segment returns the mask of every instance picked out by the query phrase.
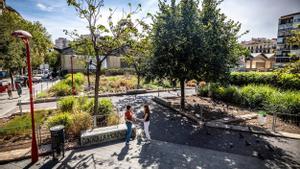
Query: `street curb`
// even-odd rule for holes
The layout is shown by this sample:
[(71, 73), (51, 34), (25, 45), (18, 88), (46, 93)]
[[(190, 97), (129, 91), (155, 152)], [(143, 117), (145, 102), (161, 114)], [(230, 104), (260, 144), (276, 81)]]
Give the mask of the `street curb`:
[(299, 139), (300, 141), (300, 134), (297, 134), (285, 132), (278, 131), (280, 132), (274, 132), (270, 130), (263, 131), (259, 131), (252, 128), (253, 127), (248, 127), (233, 125), (226, 124), (222, 123), (214, 122), (203, 122), (193, 116), (190, 115), (180, 111), (176, 109), (171, 106), (171, 103), (164, 99), (159, 97), (154, 97), (153, 100), (154, 101), (159, 104), (164, 106), (188, 118), (193, 121), (197, 122), (199, 125), (208, 127), (221, 129), (238, 131), (243, 132), (247, 132), (255, 134), (259, 134), (268, 136), (277, 137), (289, 138), (294, 139)]
[[(114, 93), (99, 94), (98, 97), (108, 97), (117, 96), (132, 95), (141, 94), (152, 93), (161, 92), (176, 91), (179, 89), (177, 88), (175, 89), (170, 89), (152, 90), (140, 90), (138, 91), (134, 90), (130, 90), (126, 92)], [(69, 96), (64, 96), (62, 97), (53, 97), (49, 98), (41, 99), (34, 100), (34, 104), (39, 103), (53, 102), (63, 98), (67, 97)], [(29, 100), (24, 102), (22, 102), (21, 105), (23, 105), (30, 104)], [(89, 95), (86, 97), (92, 98), (95, 96), (93, 95)], [(76, 97), (81, 97), (79, 96), (73, 96)]]

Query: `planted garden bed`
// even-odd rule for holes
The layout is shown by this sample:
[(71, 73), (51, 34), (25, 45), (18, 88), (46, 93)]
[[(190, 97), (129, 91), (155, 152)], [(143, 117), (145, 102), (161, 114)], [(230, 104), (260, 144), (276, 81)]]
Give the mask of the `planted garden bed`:
[[(250, 115), (254, 113), (258, 113), (258, 110), (251, 110), (243, 107), (220, 101), (215, 100), (207, 97), (189, 96), (186, 99), (186, 113), (192, 115), (200, 120), (207, 122), (210, 121), (229, 119), (235, 118), (237, 119), (241, 117), (241, 116)], [(265, 124), (261, 126), (258, 122), (258, 118), (251, 118), (244, 120), (237, 120), (230, 123), (225, 124), (230, 124), (250, 127), (255, 130), (272, 130), (273, 119), (273, 115), (268, 114), (266, 117), (267, 119)], [(292, 133), (300, 134), (300, 126), (296, 125), (293, 121), (285, 120), (285, 121), (281, 118), (277, 117), (276, 120), (275, 131), (280, 131)], [(180, 108), (180, 97), (172, 97), (168, 98), (163, 98), (171, 103), (172, 107), (173, 107), (179, 110)], [(200, 109), (196, 105), (202, 106), (203, 116), (201, 117)]]

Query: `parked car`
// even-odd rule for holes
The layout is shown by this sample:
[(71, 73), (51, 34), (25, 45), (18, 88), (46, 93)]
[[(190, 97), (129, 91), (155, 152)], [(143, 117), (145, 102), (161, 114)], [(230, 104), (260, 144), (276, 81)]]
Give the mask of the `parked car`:
[(35, 74), (37, 75), (33, 75), (32, 80), (33, 83), (40, 82), (42, 81), (44, 75), (42, 74)]
[(0, 83), (0, 93), (5, 92), (8, 86), (8, 84), (9, 82), (5, 80), (1, 80)]
[(0, 79), (7, 78), (8, 76), (8, 72), (6, 71), (0, 71)]

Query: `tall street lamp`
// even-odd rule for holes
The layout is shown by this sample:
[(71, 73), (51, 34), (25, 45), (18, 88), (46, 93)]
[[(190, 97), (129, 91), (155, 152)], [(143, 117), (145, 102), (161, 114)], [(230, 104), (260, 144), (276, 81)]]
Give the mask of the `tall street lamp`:
[(30, 33), (22, 30), (18, 30), (14, 32), (13, 31), (12, 36), (19, 38), (21, 38), (24, 43), (26, 47), (26, 56), (28, 72), (29, 89), (30, 99), (30, 111), (31, 115), (32, 131), (32, 142), (31, 155), (32, 163), (34, 163), (38, 161), (38, 149), (36, 139), (35, 131), (34, 112), (33, 98), (32, 91), (32, 77), (31, 68), (30, 55), (29, 38), (33, 37), (32, 36)]
[(73, 72), (73, 57), (75, 56), (71, 55), (71, 67), (72, 81), (72, 94), (75, 95), (76, 93), (74, 85), (74, 81)]

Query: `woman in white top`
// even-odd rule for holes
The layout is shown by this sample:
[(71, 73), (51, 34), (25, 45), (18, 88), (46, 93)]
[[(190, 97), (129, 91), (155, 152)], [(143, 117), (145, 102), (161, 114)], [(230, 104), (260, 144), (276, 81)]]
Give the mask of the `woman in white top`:
[(143, 117), (144, 129), (145, 134), (148, 141), (152, 140), (151, 139), (149, 132), (150, 118), (150, 110), (148, 105), (144, 105), (144, 113)]

